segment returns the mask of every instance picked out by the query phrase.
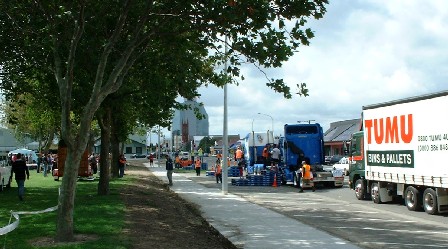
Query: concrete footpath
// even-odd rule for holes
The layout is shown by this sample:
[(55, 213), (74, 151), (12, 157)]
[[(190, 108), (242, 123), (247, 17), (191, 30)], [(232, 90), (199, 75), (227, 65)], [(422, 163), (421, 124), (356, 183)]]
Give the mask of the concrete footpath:
[[(203, 217), (217, 230), (239, 248), (270, 248), (290, 248), (349, 249), (360, 248), (348, 242), (295, 220), (287, 217), (263, 207), (259, 206), (231, 193), (224, 195), (220, 188), (208, 188), (187, 178), (185, 175), (173, 173), (173, 184), (170, 188), (184, 199), (199, 206)], [(145, 163), (146, 167), (156, 176), (165, 182), (169, 182), (167, 180), (165, 167), (149, 167), (149, 163)]]

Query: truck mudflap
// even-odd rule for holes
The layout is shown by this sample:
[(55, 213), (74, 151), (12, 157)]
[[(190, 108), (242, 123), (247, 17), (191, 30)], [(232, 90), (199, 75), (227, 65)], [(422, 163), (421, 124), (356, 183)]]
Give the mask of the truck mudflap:
[(334, 183), (334, 186), (337, 187), (342, 187), (344, 182), (344, 176), (342, 176), (342, 172), (336, 171), (338, 172), (334, 172), (324, 171), (322, 172), (316, 172), (314, 176), (313, 181), (315, 184), (322, 183)]

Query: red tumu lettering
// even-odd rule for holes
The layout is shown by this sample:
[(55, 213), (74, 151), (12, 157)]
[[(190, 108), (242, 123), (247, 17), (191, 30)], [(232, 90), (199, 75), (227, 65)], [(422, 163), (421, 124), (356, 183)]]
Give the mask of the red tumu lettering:
[(403, 115), (390, 117), (376, 119), (372, 119), (364, 120), (364, 126), (367, 138), (367, 143), (371, 145), (373, 135), (376, 144), (389, 143), (411, 143), (413, 136), (413, 117), (412, 113), (407, 115)]

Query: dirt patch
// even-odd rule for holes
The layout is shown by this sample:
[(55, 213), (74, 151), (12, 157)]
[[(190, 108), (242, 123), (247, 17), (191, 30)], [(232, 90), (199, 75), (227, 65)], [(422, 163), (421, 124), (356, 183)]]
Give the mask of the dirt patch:
[(211, 248), (236, 249), (236, 247), (216, 230), (208, 224), (206, 220), (202, 217), (199, 210), (192, 204), (182, 199), (175, 193), (169, 190), (168, 186), (151, 173), (142, 163), (136, 160), (131, 162), (131, 166), (127, 167), (126, 174), (135, 176), (139, 179), (132, 185), (127, 185), (122, 191), (122, 195), (127, 208), (126, 216), (127, 228), (124, 232), (133, 239), (134, 249), (161, 248), (183, 248), (194, 249)]
[(81, 244), (90, 241), (97, 240), (98, 236), (94, 235), (80, 234), (75, 234), (74, 237), (74, 241), (72, 242), (58, 242), (52, 237), (44, 237), (36, 239), (32, 239), (34, 240), (29, 242), (34, 247), (48, 247), (66, 245), (70, 245)]

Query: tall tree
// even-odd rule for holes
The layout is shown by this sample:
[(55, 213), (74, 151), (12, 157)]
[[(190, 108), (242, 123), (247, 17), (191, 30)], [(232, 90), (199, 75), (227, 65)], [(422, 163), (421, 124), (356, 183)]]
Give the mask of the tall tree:
[(20, 141), (26, 137), (31, 138), (39, 143), (38, 147), (39, 151), (48, 151), (56, 134), (59, 134), (59, 126), (60, 122), (59, 115), (60, 111), (51, 109), (50, 106), (52, 99), (48, 100), (37, 97), (30, 93), (24, 93), (15, 96), (5, 103), (1, 103), (4, 105), (3, 111), (5, 115), (4, 125), (9, 128), (15, 130), (15, 137)]
[[(38, 71), (41, 75), (50, 73), (55, 77), (53, 82), (40, 81), (44, 84), (56, 84), (59, 93), (61, 117), (61, 137), (67, 145), (67, 155), (59, 200), (57, 227), (57, 239), (63, 241), (73, 240), (73, 210), (78, 167), (89, 138), (90, 126), (95, 113), (106, 98), (121, 88), (133, 66), (153, 49), (165, 49), (173, 53), (183, 53), (202, 60), (201, 66), (209, 69), (209, 74), (205, 77), (180, 69), (172, 74), (186, 74), (197, 80), (197, 85), (212, 83), (220, 86), (238, 77), (242, 78), (238, 67), (245, 61), (264, 67), (280, 67), (300, 45), (307, 45), (314, 32), (304, 28), (307, 18), (321, 18), (325, 11), (326, 0), (274, 1), (249, 0), (245, 1), (227, 0), (206, 1), (180, 0), (165, 2), (156, 1), (126, 0), (109, 1), (106, 6), (103, 1), (67, 1), (59, 0), (50, 2), (8, 0), (0, 4), (0, 46), (0, 64), (2, 68), (2, 88), (13, 91), (30, 86), (26, 80), (35, 78), (31, 71)], [(289, 98), (291, 97), (290, 88), (280, 79), (268, 79), (267, 86)], [(230, 61), (230, 66), (221, 72), (213, 71), (213, 61)], [(229, 38), (231, 50), (224, 55), (218, 44), (222, 44), (224, 35)], [(191, 91), (190, 85), (179, 82), (177, 92), (181, 95)], [(163, 45), (168, 38), (184, 42), (189, 46), (183, 46), (181, 42), (172, 47)], [(80, 112), (73, 117), (74, 109)], [(226, 77), (226, 73), (230, 74), (231, 78)]]

